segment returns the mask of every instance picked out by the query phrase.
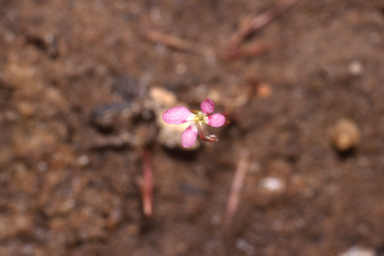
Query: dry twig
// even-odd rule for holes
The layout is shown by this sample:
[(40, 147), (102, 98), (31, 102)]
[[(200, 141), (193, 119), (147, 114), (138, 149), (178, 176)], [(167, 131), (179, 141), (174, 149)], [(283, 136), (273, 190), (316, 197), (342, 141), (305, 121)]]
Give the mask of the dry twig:
[[(240, 54), (238, 49), (243, 40), (251, 34), (267, 25), (277, 17), (282, 14), (292, 6), (298, 0), (281, 0), (278, 4), (256, 17), (247, 22), (241, 26), (238, 32), (233, 35), (229, 42), (228, 48), (224, 54), (225, 57), (229, 58), (233, 56), (236, 57)], [(251, 51), (252, 54), (259, 53), (263, 50), (261, 46), (255, 45), (259, 47), (254, 47), (256, 50)]]
[(200, 49), (194, 44), (187, 41), (171, 35), (164, 34), (154, 30), (149, 30), (144, 32), (144, 35), (151, 41), (155, 43), (160, 43), (168, 47), (173, 48), (178, 50), (194, 52), (200, 52)]
[(249, 159), (250, 153), (248, 149), (243, 149), (241, 152), (240, 157), (240, 161), (239, 159), (238, 165), (232, 184), (228, 200), (224, 221), (224, 227), (228, 229), (231, 225), (238, 207), (239, 203), (240, 194), (243, 186), (245, 176), (247, 172), (249, 165)]
[(246, 56), (256, 56), (260, 54), (266, 50), (273, 47), (270, 46), (272, 45), (264, 45), (257, 43), (254, 44), (248, 47), (238, 48), (229, 49), (222, 54), (222, 58), (225, 60), (233, 59), (237, 59)]

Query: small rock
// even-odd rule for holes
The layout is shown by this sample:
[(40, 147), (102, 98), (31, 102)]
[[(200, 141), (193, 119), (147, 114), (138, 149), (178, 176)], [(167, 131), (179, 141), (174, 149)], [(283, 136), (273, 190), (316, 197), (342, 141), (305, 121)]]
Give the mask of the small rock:
[(356, 123), (348, 119), (340, 119), (330, 131), (331, 141), (337, 150), (342, 152), (350, 150), (356, 147), (359, 142), (360, 142), (361, 136), (360, 131)]
[(261, 98), (267, 98), (271, 95), (273, 90), (272, 91), (272, 87), (268, 84), (266, 83), (262, 83), (258, 85), (257, 91), (257, 95)]
[(354, 246), (344, 252), (339, 254), (339, 256), (375, 256), (376, 254), (374, 250), (357, 246)]
[(359, 61), (353, 61), (349, 64), (348, 69), (349, 73), (354, 76), (359, 76), (363, 74), (364, 70), (363, 66), (362, 65)]
[(79, 157), (78, 162), (80, 165), (85, 166), (89, 164), (89, 160), (88, 156), (84, 155), (83, 155)]
[(261, 180), (260, 183), (261, 188), (262, 188), (270, 192), (281, 192), (285, 190), (285, 183), (280, 179), (272, 177), (268, 177)]

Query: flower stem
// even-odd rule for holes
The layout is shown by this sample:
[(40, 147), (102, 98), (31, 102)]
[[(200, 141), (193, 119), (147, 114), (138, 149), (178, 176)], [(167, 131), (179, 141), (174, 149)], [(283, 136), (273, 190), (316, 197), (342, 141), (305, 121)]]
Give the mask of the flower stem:
[(198, 133), (201, 139), (205, 141), (211, 142), (212, 143), (219, 140), (217, 138), (216, 135), (212, 134), (208, 136), (204, 136), (203, 132), (200, 125), (199, 121), (195, 121), (196, 126), (198, 130)]

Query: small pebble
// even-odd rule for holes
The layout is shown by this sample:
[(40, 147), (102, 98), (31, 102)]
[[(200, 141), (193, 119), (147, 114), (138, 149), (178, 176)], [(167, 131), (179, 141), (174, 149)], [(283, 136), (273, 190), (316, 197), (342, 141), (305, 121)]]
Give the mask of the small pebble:
[(89, 160), (88, 156), (84, 155), (83, 155), (79, 157), (78, 161), (80, 165), (85, 166), (89, 164)]
[(257, 91), (257, 95), (261, 98), (268, 98), (272, 93), (272, 88), (269, 84), (265, 83), (262, 83), (258, 86)]
[(361, 247), (357, 246), (356, 246), (351, 247), (351, 248), (344, 252), (339, 254), (339, 256), (375, 256), (376, 254), (374, 250)]
[(359, 76), (363, 74), (364, 70), (362, 64), (358, 61), (353, 61), (349, 64), (348, 69), (349, 73), (354, 76)]
[(356, 123), (348, 119), (340, 119), (331, 129), (330, 135), (331, 137), (331, 141), (337, 150), (343, 152), (355, 148), (360, 141), (361, 137), (361, 134), (359, 129)]
[(268, 177), (263, 179), (260, 181), (260, 186), (266, 190), (272, 192), (281, 192), (285, 190), (285, 186), (284, 182), (280, 179), (272, 177)]

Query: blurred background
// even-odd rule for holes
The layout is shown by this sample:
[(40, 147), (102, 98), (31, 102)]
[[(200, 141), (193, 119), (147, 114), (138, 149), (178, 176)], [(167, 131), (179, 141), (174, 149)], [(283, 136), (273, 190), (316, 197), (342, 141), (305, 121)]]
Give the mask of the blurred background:
[[(45, 255), (107, 255), (122, 256), (181, 255), (360, 256), (384, 256), (384, 2), (377, 0), (209, 0), (144, 0), (140, 1), (118, 0), (0, 0), (0, 256)], [(203, 127), (205, 134), (216, 133), (219, 143), (197, 142), (194, 148), (187, 150), (180, 147), (181, 127), (163, 124), (160, 116), (167, 108), (183, 105), (196, 110), (207, 97), (216, 103), (215, 112), (226, 112), (231, 123), (219, 128)]]

